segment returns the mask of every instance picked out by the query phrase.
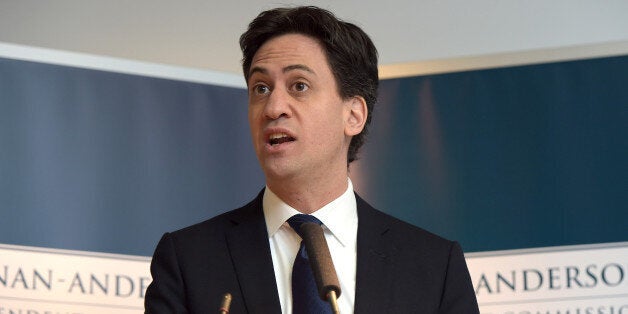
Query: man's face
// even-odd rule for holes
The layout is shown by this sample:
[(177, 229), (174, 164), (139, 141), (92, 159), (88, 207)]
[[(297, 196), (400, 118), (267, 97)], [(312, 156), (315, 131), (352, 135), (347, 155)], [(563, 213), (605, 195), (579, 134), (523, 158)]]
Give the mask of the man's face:
[(322, 47), (315, 39), (301, 34), (286, 34), (274, 38), (266, 42), (254, 55), (249, 73), (248, 87), (249, 93), (249, 120), (255, 151), (268, 180), (293, 178), (298, 175), (313, 179), (321, 178), (330, 172), (347, 167), (347, 153), (351, 132), (347, 132), (346, 124), (351, 115), (351, 100), (344, 101), (339, 94), (335, 80)]

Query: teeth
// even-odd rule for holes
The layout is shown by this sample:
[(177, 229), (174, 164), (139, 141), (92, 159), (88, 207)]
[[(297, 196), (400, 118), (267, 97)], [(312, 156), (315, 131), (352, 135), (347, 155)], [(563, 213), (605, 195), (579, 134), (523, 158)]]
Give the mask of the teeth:
[(295, 140), (288, 135), (288, 134), (282, 132), (280, 133), (274, 133), (269, 135), (269, 141), (270, 145), (275, 145), (284, 143)]
[(274, 134), (271, 134), (270, 136), (270, 140), (272, 140), (288, 137), (288, 135), (284, 133), (278, 133)]

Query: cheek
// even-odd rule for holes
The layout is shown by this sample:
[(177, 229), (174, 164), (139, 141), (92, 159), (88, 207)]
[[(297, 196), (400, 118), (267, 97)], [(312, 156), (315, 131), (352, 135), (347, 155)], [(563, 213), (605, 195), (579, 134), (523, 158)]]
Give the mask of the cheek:
[(257, 139), (260, 132), (261, 132), (260, 129), (258, 119), (256, 119), (256, 116), (254, 112), (249, 108), (248, 116), (248, 120), (250, 133), (254, 143), (256, 143), (256, 139)]
[(254, 129), (253, 126), (256, 125), (258, 118), (259, 110), (254, 106), (249, 106), (248, 111), (248, 121), (250, 126), (252, 130)]
[(317, 138), (313, 139), (319, 142), (330, 142), (343, 137), (344, 135), (344, 123), (343, 114), (338, 111), (330, 112), (318, 113), (317, 118), (311, 126), (316, 130), (313, 132)]

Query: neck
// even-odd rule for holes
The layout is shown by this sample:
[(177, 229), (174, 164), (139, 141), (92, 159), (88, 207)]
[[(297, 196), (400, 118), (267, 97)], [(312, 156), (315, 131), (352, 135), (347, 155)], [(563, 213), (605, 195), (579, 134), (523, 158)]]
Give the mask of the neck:
[(310, 214), (321, 208), (340, 196), (346, 191), (348, 184), (348, 174), (346, 171), (337, 175), (315, 178), (294, 178), (277, 180), (267, 179), (267, 185), (282, 201), (301, 212), (305, 214)]

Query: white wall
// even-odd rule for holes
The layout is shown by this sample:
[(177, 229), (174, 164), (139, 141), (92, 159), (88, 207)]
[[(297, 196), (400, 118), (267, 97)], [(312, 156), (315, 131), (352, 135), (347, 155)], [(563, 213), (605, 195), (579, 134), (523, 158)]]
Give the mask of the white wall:
[[(517, 0), (436, 1), (412, 0), (364, 1), (332, 1), (307, 2), (331, 9), (339, 16), (360, 25), (372, 36), (380, 52), (380, 63), (384, 65), (536, 50), (628, 42), (628, 1)], [(96, 0), (74, 1), (0, 0), (0, 42), (11, 43), (204, 69), (240, 73), (238, 38), (250, 20), (261, 10), (276, 6), (277, 2), (257, 0), (233, 1)]]

